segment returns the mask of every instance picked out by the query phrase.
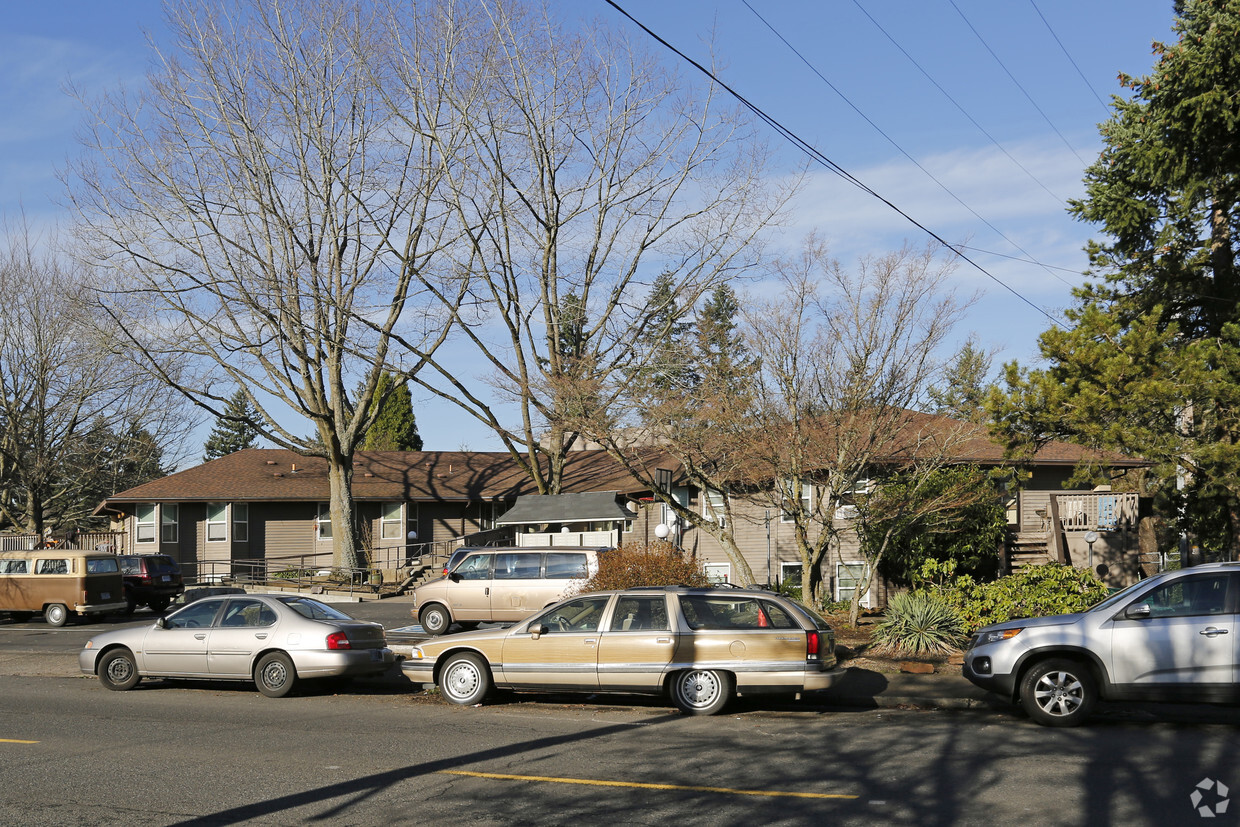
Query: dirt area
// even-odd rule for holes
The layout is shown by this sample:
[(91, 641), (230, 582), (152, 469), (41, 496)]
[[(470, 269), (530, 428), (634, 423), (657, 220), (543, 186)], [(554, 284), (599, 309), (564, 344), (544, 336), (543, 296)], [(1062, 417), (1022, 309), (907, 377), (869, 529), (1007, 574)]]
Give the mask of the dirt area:
[(939, 657), (898, 658), (874, 652), (872, 638), (873, 625), (879, 618), (862, 616), (855, 627), (850, 625), (847, 613), (823, 615), (836, 634), (836, 655), (840, 665), (847, 668), (852, 667), (890, 674), (902, 672), (917, 672), (929, 669), (935, 672), (957, 672), (963, 662), (961, 654)]

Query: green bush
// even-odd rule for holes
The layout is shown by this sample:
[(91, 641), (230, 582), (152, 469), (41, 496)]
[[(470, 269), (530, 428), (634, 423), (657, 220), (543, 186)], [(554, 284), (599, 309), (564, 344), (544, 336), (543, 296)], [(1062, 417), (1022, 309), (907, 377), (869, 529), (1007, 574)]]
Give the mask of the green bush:
[(991, 582), (980, 583), (967, 576), (958, 578), (955, 584), (942, 590), (941, 594), (956, 611), (970, 634), (983, 626), (1014, 619), (1045, 616), (1082, 611), (1108, 596), (1108, 589), (1092, 571), (1061, 564), (1050, 563), (1045, 565), (1027, 566), (1016, 573)]
[(876, 625), (873, 634), (876, 652), (900, 657), (945, 655), (959, 649), (966, 639), (960, 617), (952, 606), (942, 595), (927, 590), (896, 594), (889, 602), (883, 617)]
[(658, 541), (651, 543), (630, 543), (598, 555), (598, 571), (584, 582), (578, 592), (672, 585), (709, 586), (710, 582), (696, 559), (687, 556), (675, 546), (665, 541)]

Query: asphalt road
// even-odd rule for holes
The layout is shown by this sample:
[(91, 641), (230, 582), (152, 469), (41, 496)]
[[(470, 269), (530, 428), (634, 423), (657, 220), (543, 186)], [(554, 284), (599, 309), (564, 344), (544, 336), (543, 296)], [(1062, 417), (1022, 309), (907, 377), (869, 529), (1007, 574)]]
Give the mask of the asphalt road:
[(329, 688), (279, 700), (263, 697), (247, 685), (145, 681), (131, 692), (110, 692), (91, 679), (1, 677), (0, 693), (0, 825), (430, 824), (538, 825), (651, 824), (913, 824), (1235, 824), (1237, 807), (1205, 821), (1190, 798), (1200, 783), (1211, 782), (1197, 804), (1215, 809), (1222, 800), (1216, 781), (1240, 792), (1240, 754), (1234, 725), (1111, 720), (1078, 730), (1049, 730), (1000, 711), (773, 711), (740, 707), (723, 717), (690, 719), (661, 706), (575, 704), (547, 698), (501, 700), (478, 708), (457, 708), (376, 682), (336, 695)]

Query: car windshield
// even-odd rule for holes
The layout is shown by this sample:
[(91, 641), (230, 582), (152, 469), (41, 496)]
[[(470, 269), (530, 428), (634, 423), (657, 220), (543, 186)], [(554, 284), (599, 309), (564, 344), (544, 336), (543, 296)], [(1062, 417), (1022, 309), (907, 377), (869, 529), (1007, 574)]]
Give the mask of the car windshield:
[(313, 599), (301, 597), (281, 597), (279, 600), (304, 617), (316, 620), (353, 620), (353, 617), (333, 607)]
[(1128, 598), (1137, 589), (1148, 585), (1148, 581), (1144, 580), (1140, 580), (1131, 585), (1112, 594), (1093, 606), (1087, 611), (1094, 611), (1105, 610), (1114, 606)]

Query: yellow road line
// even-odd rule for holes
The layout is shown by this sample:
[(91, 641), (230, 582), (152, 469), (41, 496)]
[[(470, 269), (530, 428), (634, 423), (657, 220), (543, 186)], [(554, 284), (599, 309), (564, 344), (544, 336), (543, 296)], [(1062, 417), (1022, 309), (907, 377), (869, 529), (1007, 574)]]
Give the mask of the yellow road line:
[(27, 740), (7, 739), (0, 738), (0, 743), (28, 744), (36, 744), (40, 741)]
[(442, 770), (441, 774), (448, 774), (481, 778), (504, 780), (534, 781), (592, 786), (615, 787), (676, 791), (708, 792), (725, 794), (770, 797), (786, 797), (816, 799), (857, 799), (857, 795), (780, 791), (748, 790), (720, 787), (634, 782), (522, 775), (466, 771)]

